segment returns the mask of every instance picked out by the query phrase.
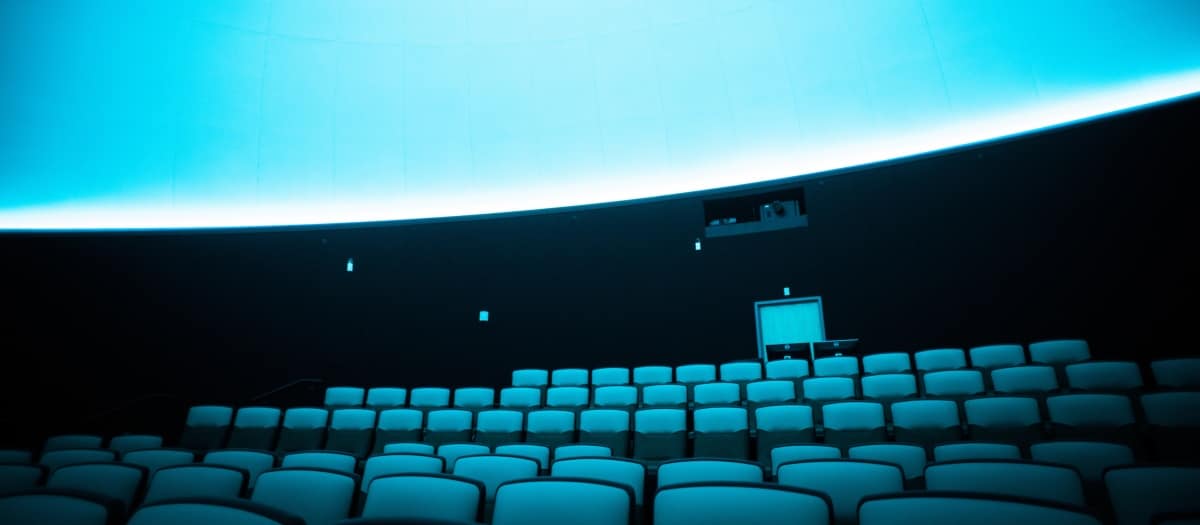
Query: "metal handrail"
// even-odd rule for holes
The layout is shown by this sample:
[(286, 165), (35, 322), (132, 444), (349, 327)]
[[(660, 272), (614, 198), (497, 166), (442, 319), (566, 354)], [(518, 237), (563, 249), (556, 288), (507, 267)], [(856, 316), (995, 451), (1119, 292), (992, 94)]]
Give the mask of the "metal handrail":
[(248, 400), (247, 404), (254, 404), (265, 398), (296, 387), (301, 385), (314, 384), (324, 384), (325, 380), (321, 378), (301, 378), (303, 379), (298, 379), (253, 397)]

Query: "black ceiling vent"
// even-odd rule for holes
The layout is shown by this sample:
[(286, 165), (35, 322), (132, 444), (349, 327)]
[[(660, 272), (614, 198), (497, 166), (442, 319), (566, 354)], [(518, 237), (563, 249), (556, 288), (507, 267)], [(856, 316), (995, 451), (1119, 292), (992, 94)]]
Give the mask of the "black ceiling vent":
[(705, 237), (718, 237), (780, 230), (808, 226), (808, 221), (803, 187), (787, 189), (732, 197), (704, 200)]

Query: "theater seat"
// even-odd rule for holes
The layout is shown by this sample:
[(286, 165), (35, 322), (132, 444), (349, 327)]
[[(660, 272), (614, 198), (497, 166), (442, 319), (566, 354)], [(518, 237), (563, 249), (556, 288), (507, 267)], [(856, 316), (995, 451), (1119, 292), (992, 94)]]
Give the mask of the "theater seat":
[(827, 495), (815, 491), (766, 483), (745, 483), (723, 482), (719, 483), (698, 483), (668, 486), (659, 490), (654, 497), (653, 524), (658, 525), (704, 525), (727, 524), (779, 525), (828, 525), (833, 522), (830, 499)]

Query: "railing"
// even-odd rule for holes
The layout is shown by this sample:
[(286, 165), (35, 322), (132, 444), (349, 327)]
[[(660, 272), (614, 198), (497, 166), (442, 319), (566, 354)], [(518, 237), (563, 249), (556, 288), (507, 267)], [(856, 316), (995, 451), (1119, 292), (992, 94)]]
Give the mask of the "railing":
[[(286, 394), (293, 394), (297, 389), (306, 388), (306, 392), (314, 392), (317, 387), (325, 384), (325, 380), (320, 378), (302, 378), (290, 382), (258, 395), (252, 397), (245, 403), (246, 405), (269, 404), (276, 406), (283, 406), (289, 404), (265, 403), (268, 399)], [(313, 404), (311, 403), (299, 403), (302, 404)]]

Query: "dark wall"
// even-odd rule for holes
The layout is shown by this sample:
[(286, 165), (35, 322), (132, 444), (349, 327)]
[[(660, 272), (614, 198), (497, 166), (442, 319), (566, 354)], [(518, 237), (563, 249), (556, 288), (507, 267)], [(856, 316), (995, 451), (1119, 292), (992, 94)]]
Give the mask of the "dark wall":
[[(1087, 338), (1098, 356), (1144, 359), (1193, 351), (1176, 345), (1192, 324), (1169, 306), (1195, 262), (1184, 255), (1193, 237), (1183, 184), (1196, 170), (1192, 124), (1200, 113), (1200, 101), (1189, 101), (987, 146), (804, 182), (810, 226), (805, 229), (705, 240), (702, 252), (692, 250), (703, 229), (702, 199), (693, 197), (582, 211), (456, 222), (230, 233), (10, 235), (0, 237), (0, 269), (6, 282), (3, 345), (8, 361), (0, 387), (11, 425), (49, 432), (68, 428), (116, 404), (150, 393), (171, 394), (180, 403), (238, 403), (296, 378), (311, 377), (358, 385), (502, 385), (513, 368), (717, 362), (755, 356), (753, 301), (778, 298), (785, 285), (796, 295), (822, 295), (829, 337), (861, 337), (866, 352), (1072, 337)], [(476, 321), (480, 309), (491, 311), (490, 323)], [(347, 257), (354, 257), (355, 272), (344, 272)]]

